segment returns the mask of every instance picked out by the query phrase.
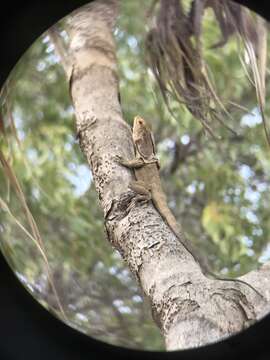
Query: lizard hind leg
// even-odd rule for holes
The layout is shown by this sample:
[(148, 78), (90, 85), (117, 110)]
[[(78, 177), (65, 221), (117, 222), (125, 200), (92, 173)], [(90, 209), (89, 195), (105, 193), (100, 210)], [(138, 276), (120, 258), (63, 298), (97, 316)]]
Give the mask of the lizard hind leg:
[(133, 191), (134, 191), (136, 195), (135, 196), (131, 202), (127, 209), (127, 212), (129, 212), (133, 207), (137, 205), (137, 203), (144, 204), (150, 201), (151, 199), (151, 191), (143, 181), (137, 180), (139, 181), (133, 181), (129, 184), (129, 188)]

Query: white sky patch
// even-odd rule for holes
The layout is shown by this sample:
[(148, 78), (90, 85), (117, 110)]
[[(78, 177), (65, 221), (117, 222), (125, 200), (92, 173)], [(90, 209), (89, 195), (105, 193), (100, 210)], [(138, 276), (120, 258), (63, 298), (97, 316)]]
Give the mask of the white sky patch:
[(148, 76), (152, 79), (155, 79), (155, 77), (151, 69), (149, 68), (148, 67), (147, 72)]
[(120, 30), (117, 26), (114, 31), (115, 38), (116, 37), (120, 39), (121, 39), (123, 38), (125, 34), (124, 31)]
[(129, 270), (125, 269), (122, 270), (122, 271), (117, 274), (116, 275), (119, 280), (124, 283), (129, 283), (130, 279), (130, 275)]
[(122, 259), (121, 255), (116, 251), (114, 251), (112, 255), (114, 259)]
[(247, 255), (251, 257), (252, 256), (255, 254), (254, 251), (255, 250), (249, 249), (247, 251)]
[(62, 110), (63, 115), (65, 116), (69, 116), (74, 114), (74, 109), (72, 105), (71, 105), (66, 108)]
[(40, 198), (40, 190), (37, 188), (33, 188), (32, 190), (32, 194), (38, 201)]
[(183, 145), (187, 145), (190, 141), (190, 139), (189, 135), (186, 134), (181, 137), (181, 142)]
[(264, 263), (270, 260), (270, 244), (267, 244), (266, 248), (263, 252), (261, 256), (260, 256), (258, 260), (259, 260), (260, 263)]
[(54, 44), (51, 43), (47, 48), (46, 51), (46, 53), (52, 53), (50, 52), (54, 51), (55, 47)]
[(251, 239), (247, 236), (242, 236), (241, 239), (242, 243), (248, 247), (251, 247), (253, 244), (253, 240)]
[(76, 313), (76, 318), (81, 321), (84, 322), (88, 322), (88, 318), (84, 315), (80, 313)]
[(79, 197), (85, 193), (89, 188), (91, 184), (92, 180), (92, 174), (88, 166), (84, 165), (84, 164), (76, 166), (73, 162), (69, 164), (69, 168), (73, 173), (74, 174), (68, 173), (66, 173), (65, 176), (72, 184), (75, 188), (74, 190), (75, 196)]
[(139, 77), (138, 73), (135, 72), (130, 69), (126, 68), (128, 69), (124, 69), (125, 77), (129, 80), (137, 80)]
[(121, 306), (119, 309), (120, 312), (123, 313), (130, 314), (132, 312), (130, 307), (126, 306)]
[(116, 306), (121, 313), (131, 313), (131, 311), (130, 307), (124, 305), (124, 304), (123, 300), (117, 299), (113, 301), (114, 306)]
[(27, 157), (31, 163), (32, 162), (34, 164), (36, 164), (38, 160), (38, 154), (37, 150), (33, 148), (29, 148), (26, 152)]
[(50, 39), (48, 35), (46, 35), (42, 40), (43, 43), (45, 43), (49, 42)]
[(141, 303), (143, 301), (142, 297), (138, 295), (134, 295), (132, 298), (133, 301), (137, 303)]
[(55, 83), (57, 79), (57, 77), (55, 73), (56, 72), (52, 72), (48, 74), (47, 77), (48, 82)]
[(18, 272), (15, 272), (17, 276), (22, 283), (27, 283), (28, 281), (26, 277), (22, 274)]
[(40, 284), (36, 283), (35, 282), (34, 288), (35, 286), (35, 289), (39, 291), (41, 294), (43, 290), (43, 288)]
[(260, 228), (256, 228), (252, 230), (252, 235), (257, 236), (262, 236), (263, 232), (264, 231)]
[(159, 149), (173, 149), (175, 145), (175, 142), (173, 140), (169, 139), (165, 139), (160, 143), (159, 144)]
[(250, 180), (248, 179), (254, 175), (254, 171), (247, 165), (244, 164), (240, 166), (239, 172), (241, 176), (244, 180)]
[(37, 71), (42, 72), (46, 67), (46, 63), (43, 61), (39, 61), (36, 67)]
[(228, 269), (229, 268), (225, 267), (221, 269), (221, 274), (224, 275), (228, 274)]
[(244, 53), (244, 60), (247, 65), (250, 65), (250, 57), (248, 52), (245, 48)]
[(119, 299), (117, 299), (113, 301), (113, 304), (117, 307), (119, 307), (123, 305), (124, 304), (123, 300)]
[(65, 150), (69, 152), (70, 151), (72, 150), (72, 145), (69, 143), (65, 143), (64, 148)]
[(200, 182), (198, 186), (199, 190), (202, 191), (205, 189), (205, 184), (202, 182)]
[(69, 39), (68, 33), (64, 30), (63, 29), (60, 33), (61, 37), (67, 42)]
[(17, 130), (21, 128), (22, 128), (22, 120), (19, 114), (18, 108), (15, 108), (15, 111), (13, 112), (13, 116), (16, 129)]
[(127, 40), (129, 46), (134, 50), (135, 49), (136, 51), (138, 44), (138, 43), (137, 39), (133, 36), (129, 36)]
[(260, 152), (261, 147), (257, 144), (252, 144), (250, 147), (250, 148), (251, 153), (255, 153), (253, 154)]
[(42, 120), (44, 117), (44, 113), (42, 111), (38, 111), (37, 110), (36, 115), (39, 120)]
[(192, 184), (188, 185), (186, 189), (188, 193), (193, 194), (196, 192), (196, 186), (193, 182)]
[(249, 186), (245, 191), (245, 199), (249, 200), (252, 204), (253, 206), (257, 207), (259, 201), (261, 196), (260, 192), (252, 190)]
[(54, 53), (50, 53), (47, 57), (46, 59), (49, 64), (55, 64), (60, 62), (60, 57)]
[(250, 222), (254, 224), (258, 224), (259, 222), (258, 218), (257, 217), (254, 212), (253, 212), (250, 210), (249, 209), (246, 213), (246, 217), (248, 220)]
[(260, 182), (262, 183), (257, 184), (257, 189), (259, 192), (263, 192), (266, 191), (269, 186), (270, 185), (264, 182)]
[(104, 265), (100, 260), (96, 265), (96, 268), (99, 269), (104, 269), (105, 266)]
[(34, 291), (34, 288), (33, 287), (25, 276), (18, 272), (16, 272), (16, 274), (20, 281), (32, 292)]
[(258, 107), (254, 107), (251, 112), (243, 116), (240, 123), (243, 126), (247, 126), (251, 128), (256, 126), (257, 125), (262, 123), (262, 118), (259, 110)]
[(239, 271), (240, 269), (240, 265), (238, 262), (235, 266), (234, 264), (233, 270), (234, 268), (234, 271)]
[(117, 36), (118, 36), (120, 31), (118, 27), (115, 27), (114, 31), (114, 35)]
[(76, 310), (76, 307), (72, 304), (68, 304), (68, 308), (74, 311)]
[(117, 268), (113, 266), (109, 268), (109, 273), (112, 275), (116, 275), (117, 271)]

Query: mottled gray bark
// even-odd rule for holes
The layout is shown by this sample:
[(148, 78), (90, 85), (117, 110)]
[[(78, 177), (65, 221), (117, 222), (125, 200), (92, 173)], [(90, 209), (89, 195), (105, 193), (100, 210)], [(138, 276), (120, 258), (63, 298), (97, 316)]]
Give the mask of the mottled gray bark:
[(207, 279), (202, 273), (198, 265), (166, 225), (151, 204), (139, 204), (126, 214), (126, 207), (134, 194), (128, 189), (128, 185), (133, 176), (132, 172), (121, 166), (115, 160), (115, 154), (131, 159), (134, 155), (130, 129), (123, 119), (118, 94), (118, 81), (114, 39), (112, 33), (116, 15), (118, 2), (115, 0), (97, 1), (73, 13), (69, 21), (71, 42), (70, 47), (70, 56), (72, 60), (72, 74), (70, 80), (70, 90), (76, 114), (76, 124), (81, 148), (92, 170), (101, 206), (104, 211), (105, 224), (110, 242), (120, 252), (151, 303), (155, 320), (165, 337), (168, 350), (185, 348), (202, 345), (219, 339), (241, 330), (263, 315), (269, 308), (270, 293), (268, 287), (270, 276), (270, 267), (266, 266), (241, 278), (258, 289), (265, 296), (265, 300), (243, 284)]

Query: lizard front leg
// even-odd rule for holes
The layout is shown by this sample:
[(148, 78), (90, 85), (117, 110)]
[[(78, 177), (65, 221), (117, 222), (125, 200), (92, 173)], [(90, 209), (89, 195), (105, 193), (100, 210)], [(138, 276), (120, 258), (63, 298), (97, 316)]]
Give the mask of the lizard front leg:
[(156, 157), (150, 158), (152, 159), (145, 159), (142, 157), (135, 157), (134, 159), (128, 160), (123, 159), (121, 156), (117, 155), (116, 157), (115, 155), (115, 160), (122, 165), (128, 168), (133, 169), (140, 168), (148, 164), (156, 163), (159, 170), (160, 166), (159, 161)]
[(122, 156), (117, 155), (116, 157), (115, 155), (115, 160), (120, 164), (128, 168), (133, 169), (139, 168), (145, 165), (145, 164), (142, 158), (138, 158), (138, 157), (135, 158), (130, 160), (126, 160), (121, 157)]

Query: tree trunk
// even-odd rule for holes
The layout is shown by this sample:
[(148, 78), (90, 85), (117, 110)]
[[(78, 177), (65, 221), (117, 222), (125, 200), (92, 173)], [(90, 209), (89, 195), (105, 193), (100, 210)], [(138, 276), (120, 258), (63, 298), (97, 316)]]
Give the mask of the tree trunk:
[(127, 184), (133, 179), (133, 173), (116, 162), (114, 156), (119, 155), (125, 158), (132, 158), (134, 154), (130, 128), (123, 119), (119, 99), (118, 79), (114, 40), (112, 33), (118, 10), (118, 0), (107, 0), (94, 2), (74, 12), (69, 20), (70, 32), (70, 45), (69, 54), (72, 65), (70, 80), (70, 91), (76, 115), (76, 126), (81, 148), (87, 159), (92, 171), (101, 206), (104, 212), (105, 225), (110, 243), (118, 250), (137, 279), (143, 291), (150, 300), (154, 318), (165, 337), (166, 345), (168, 350), (188, 348), (212, 342), (246, 328), (249, 324), (263, 316), (269, 309), (270, 290), (267, 290), (270, 277), (270, 266), (265, 266), (242, 277), (261, 292), (265, 298), (260, 297), (248, 287), (239, 283), (207, 279), (202, 273), (198, 265), (162, 220), (152, 204), (139, 204), (126, 213), (126, 209), (133, 195)]

